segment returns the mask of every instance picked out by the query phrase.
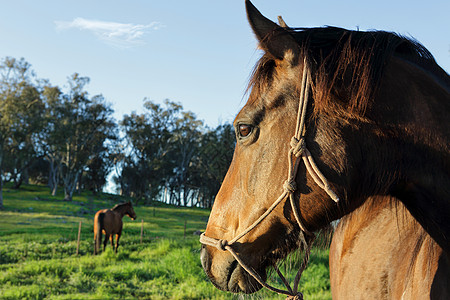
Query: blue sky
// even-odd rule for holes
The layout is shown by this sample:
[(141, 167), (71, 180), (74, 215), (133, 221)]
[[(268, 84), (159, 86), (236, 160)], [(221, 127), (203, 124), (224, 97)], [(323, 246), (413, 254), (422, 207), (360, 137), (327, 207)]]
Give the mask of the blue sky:
[[(142, 112), (143, 99), (147, 98), (160, 103), (166, 98), (180, 103), (211, 127), (226, 122), (231, 122), (241, 106), (245, 103), (244, 94), (249, 74), (260, 54), (256, 49), (256, 42), (246, 20), (244, 5), (244, 0), (205, 0), (177, 1), (129, 0), (125, 1), (83, 0), (72, 1), (50, 0), (24, 0), (8, 1), (0, 0), (0, 59), (9, 56), (18, 58), (23, 57), (30, 63), (40, 78), (48, 78), (53, 85), (64, 86), (68, 76), (76, 72), (92, 78), (87, 90), (93, 95), (101, 93), (116, 111), (116, 120), (133, 111)], [(416, 38), (430, 50), (443, 69), (450, 72), (450, 1), (398, 1), (328, 0), (316, 1), (282, 0), (253, 0), (254, 4), (268, 17), (275, 21), (278, 15), (282, 15), (287, 24), (294, 27), (308, 27), (330, 25), (362, 30), (373, 29), (388, 30)]]

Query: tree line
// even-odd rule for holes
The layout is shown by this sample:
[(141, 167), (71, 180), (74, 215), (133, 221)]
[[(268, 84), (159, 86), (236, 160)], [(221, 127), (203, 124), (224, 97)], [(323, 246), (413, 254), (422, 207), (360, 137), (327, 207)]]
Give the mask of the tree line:
[(64, 192), (64, 200), (71, 201), (75, 191), (90, 190), (95, 193), (101, 192), (107, 182), (108, 175), (113, 173), (112, 180), (121, 195), (134, 197), (135, 201), (144, 204), (154, 200), (181, 206), (211, 207), (231, 160), (235, 143), (234, 130), (230, 124), (220, 125), (213, 129), (209, 128), (191, 112), (183, 110), (181, 104), (166, 99), (162, 105), (145, 98), (141, 114), (134, 112), (117, 121), (113, 118), (114, 110), (101, 94), (92, 96), (85, 90), (90, 79), (75, 73), (67, 78), (67, 86), (61, 87), (53, 85), (47, 80), (38, 78), (27, 60), (5, 57), (0, 64), (0, 208), (3, 208), (3, 183), (10, 182), (15, 189), (26, 183), (47, 184), (53, 196), (61, 188)]

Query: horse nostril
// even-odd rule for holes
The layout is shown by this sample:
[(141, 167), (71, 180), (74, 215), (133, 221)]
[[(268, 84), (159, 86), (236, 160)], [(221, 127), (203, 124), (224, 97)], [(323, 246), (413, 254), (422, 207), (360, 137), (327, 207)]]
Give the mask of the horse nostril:
[(206, 246), (202, 244), (200, 255), (200, 258), (202, 266), (206, 274), (209, 274), (209, 270), (211, 266), (210, 258), (208, 253), (207, 252)]

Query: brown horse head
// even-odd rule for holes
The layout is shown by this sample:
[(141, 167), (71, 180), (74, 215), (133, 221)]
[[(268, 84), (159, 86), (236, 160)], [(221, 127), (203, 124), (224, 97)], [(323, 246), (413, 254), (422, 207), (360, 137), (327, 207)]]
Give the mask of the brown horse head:
[(117, 212), (123, 216), (126, 215), (128, 216), (133, 220), (137, 219), (135, 218), (137, 217), (135, 212), (134, 211), (131, 201), (124, 203), (115, 205), (112, 209), (112, 210)]
[[(265, 212), (282, 193), (289, 166), (286, 158), (290, 148), (290, 141), (296, 129), (296, 119), (299, 103), (303, 64), (300, 59), (300, 47), (287, 31), (262, 16), (251, 4), (247, 3), (249, 21), (262, 47), (266, 52), (257, 66), (251, 82), (251, 93), (247, 103), (235, 118), (234, 125), (236, 130), (237, 142), (233, 159), (221, 188), (217, 194), (205, 235), (229, 241), (247, 228)], [(240, 257), (265, 280), (266, 268), (299, 246), (298, 237), (300, 232), (291, 207), (288, 203), (283, 202), (253, 230), (234, 243), (233, 247)], [(260, 289), (260, 284), (245, 271), (228, 252), (209, 247), (203, 249), (202, 260), (205, 271), (218, 288), (229, 291), (250, 293)], [(303, 211), (310, 216), (302, 215), (303, 221), (311, 218), (314, 225), (307, 229), (313, 230), (331, 221), (327, 212), (336, 210), (336, 203), (329, 199), (325, 192), (313, 185), (315, 191), (311, 190), (311, 179), (306, 177), (306, 171), (301, 168), (297, 177), (297, 191), (294, 196), (298, 198), (300, 193), (314, 195), (317, 199), (314, 204)]]
[(137, 217), (136, 213), (134, 211), (131, 201), (130, 201), (126, 203), (127, 208), (126, 213), (132, 220), (135, 220)]
[[(450, 225), (441, 220), (437, 226), (428, 217), (445, 208), (450, 218), (450, 206), (445, 203), (449, 198), (448, 168), (450, 162), (448, 153), (448, 121), (439, 110), (440, 99), (444, 98), (445, 106), (440, 108), (449, 113), (448, 75), (437, 66), (429, 52), (417, 43), (387, 32), (355, 32), (333, 27), (295, 30), (287, 27), (281, 27), (264, 17), (250, 2), (246, 1), (248, 19), (264, 53), (256, 67), (250, 82), (248, 101), (234, 120), (237, 141), (233, 159), (222, 185), (216, 197), (204, 236), (218, 241), (216, 247), (204, 244), (201, 255), (202, 265), (209, 278), (219, 288), (226, 291), (250, 293), (261, 289), (261, 284), (238, 263), (237, 256), (264, 281), (266, 277), (266, 269), (298, 247), (301, 223), (306, 231), (315, 231), (357, 208), (371, 195), (392, 195), (405, 202), (412, 214), (420, 215), (423, 226), (450, 249), (446, 236), (450, 236)], [(293, 196), (300, 215), (297, 222), (294, 209), (287, 201), (282, 202), (255, 227), (237, 240), (233, 240), (258, 220), (285, 191), (285, 184), (290, 166), (286, 158), (291, 148), (290, 143), (296, 129), (305, 63), (311, 74), (311, 99), (306, 108), (305, 125), (302, 137), (318, 168), (326, 178), (330, 187), (341, 199), (337, 204), (307, 170), (304, 164), (300, 163), (294, 179), (295, 191)], [(440, 207), (424, 213), (423, 205), (429, 197), (445, 199)], [(426, 167), (423, 152), (436, 169), (413, 169), (415, 162)], [(431, 137), (417, 126), (420, 117), (427, 120), (420, 125), (434, 130)], [(416, 104), (427, 108), (428, 119), (413, 108)], [(412, 85), (425, 86), (427, 90), (419, 93), (411, 89)], [(421, 93), (429, 95), (432, 104), (424, 104)], [(225, 251), (229, 240), (235, 255)], [(426, 172), (427, 176), (420, 176), (420, 171)], [(445, 188), (436, 189), (435, 184)], [(431, 117), (434, 112), (438, 118)]]

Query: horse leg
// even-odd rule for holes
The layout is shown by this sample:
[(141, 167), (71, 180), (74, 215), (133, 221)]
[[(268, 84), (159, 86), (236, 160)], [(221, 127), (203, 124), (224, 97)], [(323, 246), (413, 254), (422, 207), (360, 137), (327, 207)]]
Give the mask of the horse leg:
[(96, 238), (96, 234), (94, 231), (94, 253), (92, 254), (97, 255), (97, 245)]
[(114, 234), (111, 234), (110, 236), (110, 240), (111, 246), (114, 252), (116, 252), (114, 242)]
[(103, 251), (104, 253), (108, 240), (108, 239), (110, 235), (109, 234), (105, 234), (105, 238), (103, 244)]
[(96, 230), (94, 233), (94, 255), (97, 255), (100, 251), (102, 235), (102, 231), (100, 230)]
[(116, 236), (116, 242), (115, 253), (117, 253), (117, 250), (119, 246), (119, 242), (121, 235), (121, 233), (118, 233)]

